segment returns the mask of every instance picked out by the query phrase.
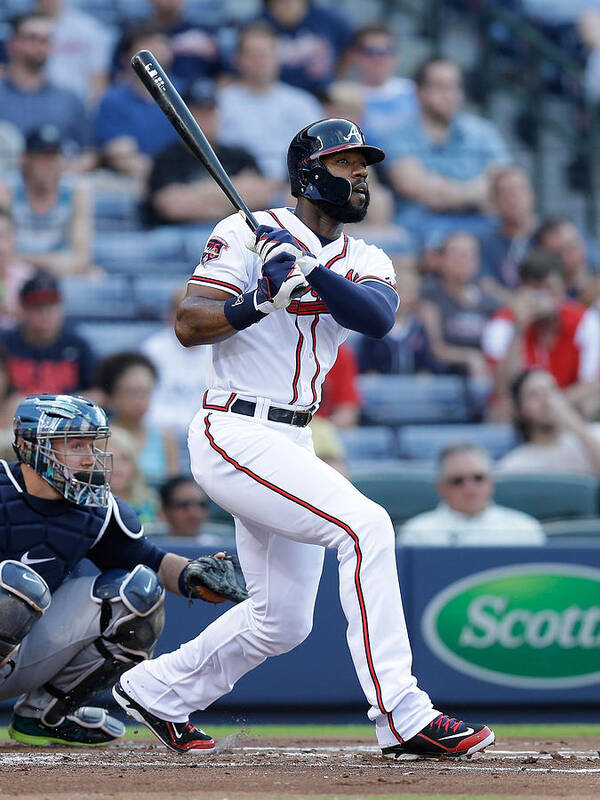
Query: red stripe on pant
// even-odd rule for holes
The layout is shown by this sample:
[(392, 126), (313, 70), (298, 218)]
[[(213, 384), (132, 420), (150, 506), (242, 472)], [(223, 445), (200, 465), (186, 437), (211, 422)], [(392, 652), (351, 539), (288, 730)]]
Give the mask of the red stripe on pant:
[(371, 651), (365, 604), (360, 579), (360, 568), (362, 561), (362, 555), (357, 534), (345, 523), (321, 510), (261, 477), (229, 456), (224, 449), (217, 445), (210, 431), (210, 414), (205, 417), (205, 432), (211, 447), (238, 470), (267, 488), (301, 506), (319, 517), (328, 521), (344, 530), (353, 540), (357, 560), (354, 579), (361, 615), (365, 653), (369, 672), (375, 688), (378, 705), (382, 713), (386, 715), (391, 730), (400, 743), (404, 741), (395, 728), (391, 713), (385, 709), (381, 693), (381, 688), (374, 668)]

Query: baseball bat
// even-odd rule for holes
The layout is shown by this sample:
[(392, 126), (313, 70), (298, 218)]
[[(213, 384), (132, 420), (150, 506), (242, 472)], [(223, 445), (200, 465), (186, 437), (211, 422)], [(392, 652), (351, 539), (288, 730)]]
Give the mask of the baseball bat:
[(132, 68), (187, 146), (202, 163), (236, 209), (240, 211), (248, 227), (255, 233), (258, 226), (258, 222), (243, 200), (224, 169), (209, 142), (175, 87), (152, 52), (148, 50), (140, 50), (133, 57), (131, 61)]

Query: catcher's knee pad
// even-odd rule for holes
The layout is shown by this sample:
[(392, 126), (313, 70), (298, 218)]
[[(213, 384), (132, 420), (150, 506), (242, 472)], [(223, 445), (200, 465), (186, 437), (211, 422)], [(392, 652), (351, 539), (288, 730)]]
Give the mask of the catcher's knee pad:
[(92, 643), (99, 657), (65, 689), (60, 690), (49, 682), (44, 685), (44, 689), (55, 698), (44, 710), (42, 721), (49, 725), (58, 725), (66, 715), (109, 687), (134, 663), (149, 658), (164, 626), (165, 617), (164, 606), (165, 591), (157, 574), (148, 566), (138, 565), (130, 572), (116, 568), (102, 573), (92, 582), (91, 599), (100, 605), (100, 636)]
[(140, 564), (130, 572), (118, 569), (110, 570), (98, 576), (92, 585), (91, 596), (94, 601), (101, 604), (100, 626), (102, 639), (113, 644), (131, 661), (139, 661), (149, 657), (164, 626), (165, 617), (164, 606), (165, 591), (157, 574), (150, 568)]
[(18, 561), (7, 560), (0, 562), (0, 667), (15, 655), (21, 643), (36, 622), (50, 606), (51, 594), (48, 586), (42, 577), (30, 567)]

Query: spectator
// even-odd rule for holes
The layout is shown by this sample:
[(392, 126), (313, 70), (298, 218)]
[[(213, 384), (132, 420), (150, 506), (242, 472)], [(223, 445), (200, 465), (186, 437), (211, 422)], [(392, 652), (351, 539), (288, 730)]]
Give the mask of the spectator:
[(64, 0), (37, 0), (37, 11), (49, 17), (53, 22), (51, 53), (46, 65), (46, 74), (50, 82), (73, 91), (87, 107), (92, 105), (105, 89), (108, 81), (108, 71), (112, 38), (107, 28), (92, 16), (67, 5)]
[(252, 23), (240, 32), (237, 47), (236, 60), (239, 73), (239, 79), (219, 91), (218, 99), (222, 126), (221, 144), (247, 147), (254, 157), (264, 175), (279, 182), (287, 192), (286, 154), (289, 143), (297, 131), (323, 116), (321, 106), (310, 94), (301, 89), (279, 82), (280, 64), (276, 49), (276, 37), (272, 28), (264, 23)]
[[(122, 81), (108, 89), (100, 102), (95, 121), (96, 140), (105, 164), (117, 172), (137, 178), (146, 178), (151, 168), (152, 158), (168, 146), (178, 141), (177, 134), (134, 71), (128, 67), (124, 72)], [(123, 58), (126, 65), (139, 49), (150, 49), (169, 74), (172, 61), (172, 51), (167, 37), (158, 26), (148, 23), (144, 23), (130, 29), (123, 38)], [(171, 73), (170, 78), (177, 86), (180, 82), (179, 78)]]
[(171, 478), (160, 486), (161, 513), (167, 524), (167, 535), (172, 537), (197, 538), (202, 537), (202, 529), (208, 519), (208, 498), (198, 484), (189, 476), (178, 475)]
[(479, 378), (489, 376), (489, 369), (480, 350), (482, 333), (488, 320), (497, 309), (498, 303), (494, 298), (483, 292), (475, 280), (479, 265), (479, 250), (478, 243), (474, 236), (463, 232), (455, 232), (447, 237), (443, 246), (440, 263), (441, 272), (439, 278), (433, 280), (423, 292), (420, 311), (435, 359), (448, 371), (457, 372)]
[(18, 393), (25, 395), (43, 393), (67, 394), (84, 392), (90, 387), (95, 361), (91, 348), (84, 339), (64, 326), (64, 309), (58, 284), (52, 276), (39, 272), (27, 281), (20, 290), (21, 322), (19, 327), (3, 333), (1, 339), (7, 351), (6, 367), (10, 383)]
[(584, 416), (594, 416), (598, 400), (598, 379), (600, 375), (600, 321), (598, 312), (566, 298), (563, 265), (557, 257), (544, 251), (531, 251), (520, 267), (521, 286), (516, 291), (511, 303), (499, 311), (487, 325), (482, 338), (482, 349), (494, 369), (497, 389), (497, 402), (501, 407), (508, 397), (511, 381), (525, 368), (535, 365), (548, 370)]
[(406, 269), (397, 273), (397, 290), (400, 297), (400, 301), (396, 315), (396, 323), (392, 330), (382, 339), (376, 339), (362, 336), (356, 350), (361, 373), (397, 374), (411, 374), (421, 372), (435, 372), (437, 366), (430, 347), (427, 332), (416, 312), (419, 296), (419, 277), (414, 270)]
[(387, 154), (387, 173), (390, 181), (402, 201), (397, 221), (410, 229), (414, 227), (423, 239), (433, 231), (440, 228), (446, 231), (458, 228), (482, 232), (490, 223), (480, 215), (487, 211), (491, 169), (508, 161), (508, 153), (500, 135), (492, 123), (480, 117), (461, 111), (463, 100), (462, 76), (459, 66), (446, 58), (432, 56), (422, 64), (414, 76), (421, 110), (413, 117), (389, 131), (383, 146)]
[(437, 488), (441, 501), (435, 510), (420, 514), (405, 523), (400, 533), (399, 541), (402, 545), (435, 546), (455, 545), (460, 546), (527, 546), (545, 544), (545, 533), (536, 519), (522, 512), (498, 505), (493, 502), (494, 483), (491, 473), (491, 461), (488, 452), (480, 447), (465, 443), (446, 448), (439, 457)]
[(17, 324), (19, 312), (19, 292), (26, 280), (31, 277), (35, 271), (33, 267), (17, 257), (14, 248), (14, 226), (10, 212), (0, 205), (0, 329), (10, 328)]
[(151, 426), (168, 426), (182, 435), (187, 432), (189, 424), (197, 409), (201, 397), (207, 386), (208, 375), (211, 368), (211, 349), (207, 347), (184, 348), (176, 338), (173, 326), (178, 305), (184, 296), (186, 290), (179, 290), (173, 296), (168, 319), (162, 329), (141, 343), (140, 349), (150, 360), (156, 369), (158, 377), (153, 390), (151, 402), (147, 417), (147, 424)]
[(515, 428), (524, 441), (498, 462), (497, 468), (500, 473), (522, 473), (543, 474), (548, 473), (587, 474), (600, 479), (600, 435), (593, 424), (587, 422), (559, 388), (555, 379), (549, 372), (535, 367), (521, 372), (511, 385)]
[[(150, 0), (151, 13), (146, 22), (162, 32), (168, 39), (173, 55), (172, 71), (187, 83), (201, 77), (215, 78), (222, 68), (222, 60), (220, 51), (218, 31), (209, 26), (204, 26), (186, 19), (185, 12), (186, 0)], [(112, 70), (115, 75), (121, 73), (125, 76), (129, 67), (124, 55), (127, 48), (127, 33), (120, 40), (114, 50)]]
[(590, 263), (585, 242), (579, 230), (569, 218), (564, 216), (553, 216), (544, 220), (538, 229), (536, 235), (537, 244), (545, 250), (559, 257), (563, 265), (567, 296), (586, 305), (593, 305), (600, 298), (600, 277), (598, 265)]
[(14, 221), (18, 258), (37, 268), (44, 269), (59, 278), (69, 274), (90, 272), (91, 266), (91, 247), (94, 230), (92, 197), (88, 185), (80, 178), (65, 174), (60, 131), (56, 126), (48, 124), (32, 131), (28, 134), (20, 172), (10, 183), (0, 187), (0, 204), (10, 209)]
[(338, 61), (349, 41), (351, 32), (346, 19), (332, 7), (326, 8), (309, 0), (264, 0), (265, 9), (259, 18), (267, 22), (275, 31), (277, 38), (277, 49), (281, 65), (281, 80), (296, 87), (312, 92), (316, 92), (335, 78)]
[[(0, 80), (0, 119), (12, 123), (24, 136), (46, 124), (52, 124), (58, 128), (70, 154), (81, 151), (89, 145), (90, 134), (88, 118), (81, 100), (69, 89), (55, 85), (46, 78), (45, 71), (51, 48), (51, 39), (53, 32), (53, 24), (51, 18), (38, 13), (28, 13), (12, 21), (12, 31), (6, 45), (8, 60), (4, 75)], [(89, 161), (77, 162), (80, 167), (89, 166)]]
[(179, 467), (179, 456), (177, 440), (170, 428), (147, 424), (146, 417), (152, 395), (158, 376), (157, 371), (152, 362), (143, 354), (136, 352), (120, 352), (106, 358), (99, 364), (95, 378), (95, 386), (104, 396), (103, 406), (110, 412), (111, 423), (125, 429), (135, 440), (140, 468), (147, 482), (152, 485), (158, 485), (168, 476), (175, 474)]
[(385, 141), (387, 132), (401, 126), (417, 113), (418, 105), (414, 81), (396, 75), (397, 59), (395, 38), (386, 25), (382, 23), (375, 23), (364, 26), (356, 32), (351, 48), (351, 64), (355, 71), (359, 89), (362, 93), (365, 104), (365, 111), (361, 126), (368, 141), (380, 146)]
[[(148, 183), (148, 215), (150, 224), (206, 223), (215, 221), (235, 211), (232, 205), (202, 164), (183, 143), (179, 142), (160, 153), (154, 161)], [(190, 88), (184, 98), (190, 110), (214, 149), (226, 172), (234, 181), (236, 187), (250, 208), (262, 208), (268, 205), (274, 186), (273, 182), (261, 177), (259, 169), (253, 156), (244, 147), (220, 145), (219, 136), (219, 116), (216, 106), (216, 87), (209, 79), (199, 79)]]
[(356, 357), (351, 347), (343, 343), (339, 348), (337, 358), (333, 366), (329, 371), (322, 387), (322, 396), (318, 415), (327, 419), (338, 428), (347, 428), (354, 427), (358, 422), (362, 400), (358, 387), (358, 365)]
[(109, 445), (109, 449), (112, 453), (112, 470), (110, 484), (112, 492), (131, 506), (143, 524), (156, 522), (158, 511), (158, 498), (156, 494), (146, 483), (139, 467), (137, 455), (137, 447), (135, 439), (128, 431), (117, 426), (112, 426)]
[(511, 291), (516, 288), (519, 282), (519, 265), (531, 247), (533, 237), (538, 223), (534, 190), (528, 175), (522, 168), (512, 165), (497, 169), (490, 178), (490, 195), (492, 208), (497, 216), (495, 227), (481, 237), (481, 284), (484, 289), (504, 303), (508, 302), (511, 296)]

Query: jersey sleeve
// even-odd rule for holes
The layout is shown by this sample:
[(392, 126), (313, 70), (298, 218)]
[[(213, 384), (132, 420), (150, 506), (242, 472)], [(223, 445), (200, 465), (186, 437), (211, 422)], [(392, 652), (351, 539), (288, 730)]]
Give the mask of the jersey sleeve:
[(357, 254), (357, 258), (352, 263), (354, 273), (353, 280), (358, 283), (370, 281), (379, 282), (383, 283), (396, 289), (396, 279), (394, 267), (390, 258), (378, 247), (361, 242)]
[(136, 538), (132, 538), (131, 534), (125, 531), (123, 526), (117, 518), (113, 515), (101, 539), (90, 549), (87, 556), (102, 572), (112, 568), (132, 569), (138, 564), (145, 564), (157, 572), (164, 556), (165, 552), (148, 539), (142, 533)]
[(240, 215), (235, 214), (217, 223), (207, 241), (199, 263), (188, 281), (193, 285), (210, 287), (224, 291), (233, 296), (238, 296), (252, 287), (249, 284), (251, 252), (245, 245), (250, 232)]

